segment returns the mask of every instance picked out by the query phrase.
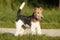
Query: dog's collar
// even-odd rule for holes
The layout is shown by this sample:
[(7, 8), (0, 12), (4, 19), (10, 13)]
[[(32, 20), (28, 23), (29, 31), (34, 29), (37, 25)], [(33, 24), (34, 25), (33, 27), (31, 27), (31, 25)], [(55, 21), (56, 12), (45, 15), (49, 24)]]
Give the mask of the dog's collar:
[(36, 22), (38, 20), (35, 16), (34, 18), (34, 12), (32, 15), (32, 21)]
[(32, 21), (36, 22), (38, 19), (34, 17), (33, 16)]

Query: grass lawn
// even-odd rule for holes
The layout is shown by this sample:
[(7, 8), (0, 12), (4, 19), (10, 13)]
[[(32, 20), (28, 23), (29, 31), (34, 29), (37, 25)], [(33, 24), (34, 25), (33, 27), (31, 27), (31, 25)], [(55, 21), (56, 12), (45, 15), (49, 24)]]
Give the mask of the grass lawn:
[(3, 33), (5, 34), (0, 34), (0, 40), (60, 40), (60, 37), (52, 37), (44, 35), (40, 35), (39, 37), (39, 35), (35, 35), (31, 36), (33, 35), (29, 35), (19, 36), (15, 37), (13, 34), (9, 34)]

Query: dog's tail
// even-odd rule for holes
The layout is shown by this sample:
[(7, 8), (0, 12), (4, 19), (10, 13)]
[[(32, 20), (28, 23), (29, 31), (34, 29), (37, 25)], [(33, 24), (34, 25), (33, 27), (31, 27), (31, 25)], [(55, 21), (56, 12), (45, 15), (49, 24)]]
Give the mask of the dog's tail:
[(21, 16), (20, 15), (20, 13), (23, 8), (25, 4), (25, 2), (23, 2), (19, 8), (17, 13), (17, 17)]

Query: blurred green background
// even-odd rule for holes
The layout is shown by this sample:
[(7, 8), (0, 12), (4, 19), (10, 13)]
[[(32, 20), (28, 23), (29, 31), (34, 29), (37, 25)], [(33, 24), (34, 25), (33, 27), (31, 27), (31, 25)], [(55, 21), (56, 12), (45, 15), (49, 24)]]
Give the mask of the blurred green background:
[(60, 13), (59, 4), (59, 0), (0, 0), (0, 27), (5, 28), (15, 28), (15, 21), (17, 13), (17, 11), (22, 2), (25, 1), (26, 3), (25, 7), (23, 8), (22, 13), (21, 15), (25, 15), (28, 16), (32, 15), (33, 11), (32, 13), (34, 7), (36, 6), (41, 7), (43, 7), (44, 11), (43, 12), (44, 19), (39, 21), (41, 22), (41, 27), (41, 28), (45, 29), (43, 28), (50, 29), (60, 29)]

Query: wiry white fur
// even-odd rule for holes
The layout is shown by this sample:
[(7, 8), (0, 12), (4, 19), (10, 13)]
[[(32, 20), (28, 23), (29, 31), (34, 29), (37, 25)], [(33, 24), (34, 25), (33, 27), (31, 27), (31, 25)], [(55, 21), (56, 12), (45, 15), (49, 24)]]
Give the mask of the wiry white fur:
[(41, 35), (39, 34), (42, 34), (39, 21), (33, 22), (32, 20), (31, 25), (31, 31), (33, 35), (37, 34)]
[(22, 26), (24, 23), (20, 20), (19, 19), (16, 23), (16, 31), (15, 36), (16, 36), (20, 35), (18, 34), (23, 35), (24, 29), (23, 30)]
[(23, 2), (20, 7), (21, 11), (22, 10), (25, 4), (25, 2)]

